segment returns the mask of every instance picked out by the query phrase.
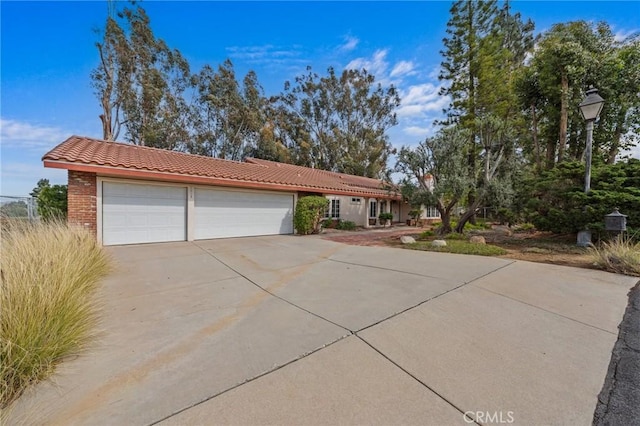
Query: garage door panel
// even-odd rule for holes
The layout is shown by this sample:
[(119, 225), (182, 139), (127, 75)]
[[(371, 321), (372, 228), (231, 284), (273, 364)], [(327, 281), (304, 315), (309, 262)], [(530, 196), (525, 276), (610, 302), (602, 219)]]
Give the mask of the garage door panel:
[(186, 239), (186, 188), (165, 186), (108, 182), (104, 182), (102, 189), (102, 199), (103, 215), (102, 219), (103, 237), (103, 244), (108, 245), (176, 241), (182, 241)]
[(292, 218), (293, 212), (293, 194), (258, 193), (223, 190), (202, 189), (198, 188), (195, 192), (195, 238), (199, 239), (233, 237), (259, 235), (289, 234), (293, 232)]

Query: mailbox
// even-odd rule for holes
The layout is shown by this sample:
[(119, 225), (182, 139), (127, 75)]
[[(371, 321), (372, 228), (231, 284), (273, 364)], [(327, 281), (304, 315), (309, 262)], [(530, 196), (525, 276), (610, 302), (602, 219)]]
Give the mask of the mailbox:
[(621, 214), (616, 207), (612, 213), (605, 215), (605, 231), (620, 232), (626, 231), (626, 221), (627, 215)]

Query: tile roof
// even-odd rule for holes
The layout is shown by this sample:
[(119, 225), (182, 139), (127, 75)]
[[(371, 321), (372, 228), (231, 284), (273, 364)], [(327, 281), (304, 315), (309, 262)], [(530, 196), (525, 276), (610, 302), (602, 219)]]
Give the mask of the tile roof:
[[(106, 172), (113, 176), (121, 172), (133, 172), (142, 177), (146, 173), (160, 173), (180, 176), (182, 181), (190, 177), (202, 182), (211, 179), (213, 185), (222, 182), (228, 186), (277, 187), (286, 187), (292, 190), (374, 196), (389, 198), (397, 198), (398, 194), (389, 191), (382, 181), (374, 179), (258, 159), (250, 158), (243, 162), (226, 160), (116, 142), (112, 142), (77, 136), (72, 136), (42, 156), (46, 166), (74, 170), (81, 166), (85, 170), (94, 166), (97, 172)], [(167, 180), (171, 180), (171, 176), (167, 176)]]

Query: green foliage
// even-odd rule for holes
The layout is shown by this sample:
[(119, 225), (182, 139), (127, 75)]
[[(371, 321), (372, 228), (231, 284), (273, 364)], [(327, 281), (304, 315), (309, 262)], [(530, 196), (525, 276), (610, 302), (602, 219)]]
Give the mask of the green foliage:
[(0, 206), (0, 217), (21, 217), (25, 218), (28, 217), (28, 208), (27, 204), (23, 201), (13, 201), (4, 204)]
[(464, 234), (455, 232), (453, 232), (448, 234), (443, 237), (447, 240), (466, 240), (467, 238)]
[(327, 198), (319, 196), (307, 196), (298, 199), (296, 206), (294, 217), (294, 226), (298, 234), (305, 235), (319, 232), (320, 222), (325, 211), (329, 204), (329, 200)]
[(379, 218), (382, 223), (386, 223), (384, 222), (389, 221), (393, 220), (393, 214), (388, 212), (384, 212), (379, 214)]
[(97, 319), (96, 300), (93, 295), (100, 279), (106, 275), (109, 269), (109, 262), (105, 253), (98, 245), (94, 237), (81, 228), (70, 228), (59, 222), (26, 224), (3, 230), (1, 237), (2, 247), (0, 289), (0, 409), (4, 409), (21, 394), (27, 386), (47, 378), (62, 359), (83, 349), (93, 336)]
[(328, 218), (321, 221), (321, 227), (326, 229), (329, 228), (336, 228), (337, 224), (338, 224), (339, 220), (331, 219), (332, 218)]
[(422, 214), (422, 210), (418, 209), (413, 209), (408, 212), (408, 214), (413, 220), (417, 220), (421, 215)]
[(581, 230), (590, 229), (597, 232), (603, 229), (604, 215), (611, 213), (616, 206), (622, 213), (628, 215), (627, 226), (635, 229), (640, 228), (640, 160), (632, 159), (612, 165), (595, 164), (592, 170), (591, 190), (588, 195), (583, 192), (584, 184), (584, 164), (576, 162), (564, 162), (553, 169), (545, 172), (538, 178), (532, 178), (522, 189), (521, 197), (528, 199), (524, 213), (537, 229), (557, 233), (575, 233)]
[(434, 231), (430, 230), (426, 230), (421, 233), (418, 238), (422, 240), (427, 239), (434, 236), (435, 235)]
[(635, 242), (632, 238), (626, 237), (618, 237), (610, 241), (601, 243), (589, 248), (589, 253), (595, 264), (600, 268), (611, 272), (636, 276), (640, 276), (640, 242)]
[(331, 66), (323, 78), (307, 67), (307, 74), (296, 77), (295, 84), (285, 82), (285, 90), (280, 96), (276, 97), (269, 111), (270, 119), (279, 143), (289, 148), (292, 161), (296, 164), (320, 169), (376, 178), (382, 177), (387, 167), (386, 163), (391, 150), (386, 131), (397, 124), (395, 112), (400, 103), (399, 95), (392, 85), (387, 88), (375, 83), (375, 77), (364, 70), (344, 70), (339, 76)]
[(355, 222), (351, 221), (343, 220), (339, 220), (337, 224), (336, 229), (343, 230), (355, 230), (357, 226), (356, 226)]
[(39, 216), (45, 221), (61, 219), (62, 220), (66, 219), (67, 215), (67, 185), (50, 185), (48, 179), (41, 179), (31, 193), (37, 197), (37, 208)]
[(395, 170), (409, 177), (402, 185), (402, 193), (408, 200), (410, 205), (415, 208), (425, 205), (434, 205), (440, 213), (443, 228), (449, 233), (451, 212), (467, 193), (474, 179), (470, 176), (465, 149), (470, 134), (457, 126), (442, 128), (435, 136), (427, 138), (415, 148), (402, 147), (398, 155)]
[(143, 8), (134, 6), (124, 8), (116, 14), (111, 14), (107, 19), (102, 40), (96, 44), (100, 60), (99, 64), (92, 72), (91, 79), (102, 108), (101, 120), (103, 125), (103, 139), (115, 141), (122, 125), (126, 130), (126, 139), (133, 144), (151, 146), (167, 149), (175, 149), (189, 139), (188, 122), (190, 113), (188, 104), (185, 98), (185, 91), (192, 85), (189, 64), (178, 50), (169, 48), (163, 40), (155, 37), (150, 25), (150, 19)]
[(532, 232), (536, 230), (536, 228), (534, 224), (530, 223), (526, 222), (528, 223), (524, 223), (517, 225), (513, 228), (514, 232), (519, 233), (523, 233)]
[(500, 247), (487, 244), (476, 244), (460, 240), (447, 240), (447, 246), (439, 247), (432, 246), (430, 241), (424, 242), (418, 242), (414, 244), (410, 244), (403, 247), (415, 250), (429, 251), (471, 255), (492, 256), (500, 256), (506, 254), (506, 250)]

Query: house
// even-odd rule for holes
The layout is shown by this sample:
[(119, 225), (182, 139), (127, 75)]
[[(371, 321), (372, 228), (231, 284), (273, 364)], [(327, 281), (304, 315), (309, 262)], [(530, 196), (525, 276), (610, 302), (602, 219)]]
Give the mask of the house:
[(352, 221), (366, 227), (381, 212), (393, 212), (395, 221), (403, 221), (408, 209), (395, 189), (379, 180), (257, 159), (247, 159), (245, 163), (76, 136), (72, 136), (43, 156), (44, 167), (68, 169), (68, 221), (93, 231), (101, 244), (111, 245), (177, 241), (293, 233), (293, 214), (297, 198), (308, 195), (322, 195), (330, 200), (328, 216)]

